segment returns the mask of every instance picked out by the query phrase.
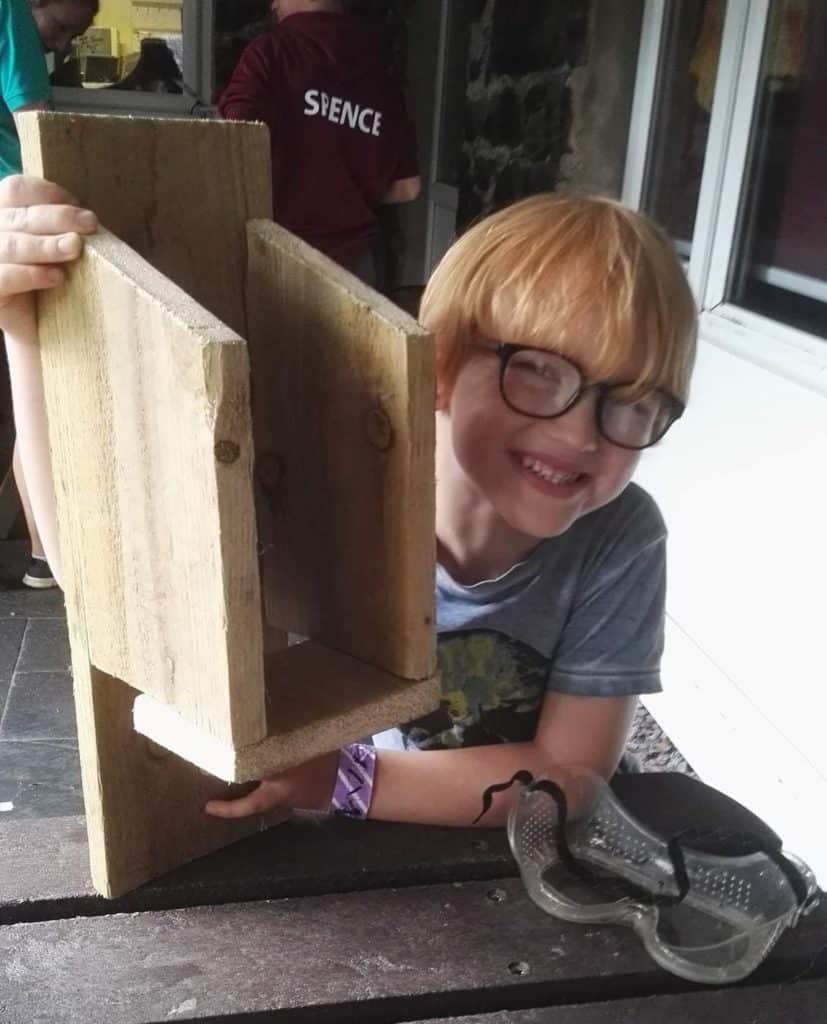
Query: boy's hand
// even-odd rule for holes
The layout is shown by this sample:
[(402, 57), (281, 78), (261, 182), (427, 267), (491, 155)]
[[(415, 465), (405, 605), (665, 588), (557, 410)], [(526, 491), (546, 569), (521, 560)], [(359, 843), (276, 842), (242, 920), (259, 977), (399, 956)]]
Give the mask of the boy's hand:
[(83, 236), (91, 234), (97, 229), (97, 219), (91, 211), (79, 209), (76, 200), (59, 186), (41, 179), (15, 174), (0, 181), (0, 329), (13, 332), (22, 310), (26, 310), (31, 302), (29, 292), (56, 287), (65, 277), (61, 265), (72, 261), (80, 255), (83, 247)]
[(339, 751), (333, 751), (278, 775), (262, 780), (255, 790), (245, 796), (231, 800), (213, 800), (208, 802), (205, 809), (208, 814), (223, 818), (241, 818), (253, 815), (265, 814), (277, 809), (328, 810), (333, 792), (338, 767)]

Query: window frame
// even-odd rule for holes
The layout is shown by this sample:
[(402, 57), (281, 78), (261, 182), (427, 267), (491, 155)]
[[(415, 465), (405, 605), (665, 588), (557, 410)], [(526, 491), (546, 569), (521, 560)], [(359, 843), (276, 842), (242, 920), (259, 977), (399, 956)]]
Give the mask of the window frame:
[(187, 42), (184, 49), (183, 81), (197, 93), (196, 98), (186, 93), (179, 95), (70, 87), (57, 87), (52, 90), (55, 110), (89, 113), (112, 114), (161, 114), (167, 116), (210, 116), (214, 110), (211, 100), (214, 83), (214, 0), (183, 0), (182, 16), (184, 37)]
[[(721, 49), (690, 259), (686, 270), (700, 310), (700, 338), (817, 392), (827, 395), (827, 339), (756, 313), (725, 299), (736, 253), (736, 244), (749, 161), (755, 110), (760, 101), (761, 71), (771, 0), (729, 0), (726, 7)], [(639, 55), (623, 191), (624, 203), (640, 210), (645, 187), (647, 166), (653, 151), (655, 125), (653, 115), (658, 82), (665, 71), (665, 53), (670, 13), (664, 0), (645, 0), (643, 30)]]

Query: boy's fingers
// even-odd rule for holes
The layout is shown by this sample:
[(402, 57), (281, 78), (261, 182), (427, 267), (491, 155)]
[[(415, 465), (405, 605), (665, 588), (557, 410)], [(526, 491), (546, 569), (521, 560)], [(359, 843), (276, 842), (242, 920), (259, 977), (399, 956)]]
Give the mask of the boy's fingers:
[(212, 800), (207, 803), (205, 809), (207, 813), (213, 816), (230, 819), (240, 818), (267, 813), (281, 805), (272, 784), (268, 785), (260, 784), (257, 788), (247, 795), (231, 800)]
[(11, 175), (0, 181), (0, 207), (21, 207), (45, 204), (62, 204), (77, 205), (77, 200), (68, 191), (53, 183), (37, 177), (26, 175)]
[(43, 265), (19, 265), (7, 264), (0, 266), (0, 307), (7, 305), (15, 296), (35, 290), (41, 290), (54, 287), (62, 282), (64, 278), (64, 271), (59, 267)]
[(47, 263), (51, 264), (74, 260), (80, 255), (83, 245), (83, 238), (75, 233), (43, 236), (14, 231), (0, 231), (0, 265), (23, 265)]
[(42, 205), (7, 207), (0, 207), (0, 231), (22, 232), (38, 235), (56, 235), (71, 232), (82, 234), (90, 234), (97, 230), (98, 222), (94, 213), (72, 205), (57, 204), (55, 205)]

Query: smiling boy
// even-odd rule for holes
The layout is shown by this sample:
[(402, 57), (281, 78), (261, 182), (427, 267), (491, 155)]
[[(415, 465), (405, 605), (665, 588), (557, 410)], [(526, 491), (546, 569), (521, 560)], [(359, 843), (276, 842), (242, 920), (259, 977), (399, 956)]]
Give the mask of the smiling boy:
[[(437, 619), (441, 706), (430, 715), (263, 781), (242, 799), (208, 804), (209, 814), (237, 818), (281, 807), (332, 808), (354, 817), (438, 824), (468, 825), (478, 816), (482, 791), (522, 770), (546, 777), (559, 766), (582, 765), (608, 778), (617, 768), (639, 694), (658, 691), (663, 631), (666, 530), (652, 498), (630, 482), (642, 450), (657, 442), (684, 410), (695, 351), (695, 306), (671, 241), (647, 219), (606, 199), (542, 195), (517, 204), (476, 225), (453, 246), (430, 280), (420, 318), (435, 333), (437, 345)], [(33, 330), (30, 308), (12, 294), (56, 283), (39, 264), (64, 262), (80, 249), (79, 233), (93, 229), (71, 206), (45, 206), (66, 199), (48, 183), (19, 180), (0, 197), (0, 253), (6, 225), (20, 216), (6, 207), (29, 206), (15, 261), (0, 265), (0, 323), (13, 332), (9, 352), (16, 395), (26, 383), (25, 335)], [(483, 824), (503, 824), (514, 794), (499, 793)], [(54, 239), (62, 231), (70, 252), (62, 254)], [(36, 364), (29, 358), (29, 379), (37, 386)]]
[[(279, 806), (331, 807), (353, 817), (466, 826), (477, 817), (483, 790), (525, 768), (540, 777), (563, 765), (582, 765), (609, 778), (622, 753), (639, 694), (659, 691), (665, 596), (665, 526), (651, 497), (630, 482), (642, 450), (658, 441), (683, 411), (695, 352), (695, 305), (670, 240), (648, 220), (605, 199), (543, 195), (524, 201), (481, 222), (455, 243), (433, 275), (423, 299), (420, 320), (437, 335), (437, 624), (441, 706), (434, 713), (280, 776), (237, 801), (209, 805), (210, 813), (237, 817)], [(513, 796), (499, 794), (483, 824), (503, 823)]]

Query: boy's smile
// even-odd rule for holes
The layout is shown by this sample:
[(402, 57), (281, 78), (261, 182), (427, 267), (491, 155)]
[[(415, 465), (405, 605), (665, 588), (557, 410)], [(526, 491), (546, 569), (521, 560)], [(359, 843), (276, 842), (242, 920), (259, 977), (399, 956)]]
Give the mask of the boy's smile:
[(491, 350), (473, 349), (466, 355), (448, 399), (437, 415), (437, 534), (451, 570), (472, 577), (479, 572), (489, 576), (506, 571), (544, 538), (561, 535), (578, 519), (613, 500), (630, 481), (640, 454), (612, 444), (599, 434), (595, 418), (595, 394), (588, 394), (564, 415), (552, 420), (535, 419), (509, 409), (499, 391), (498, 359)]

